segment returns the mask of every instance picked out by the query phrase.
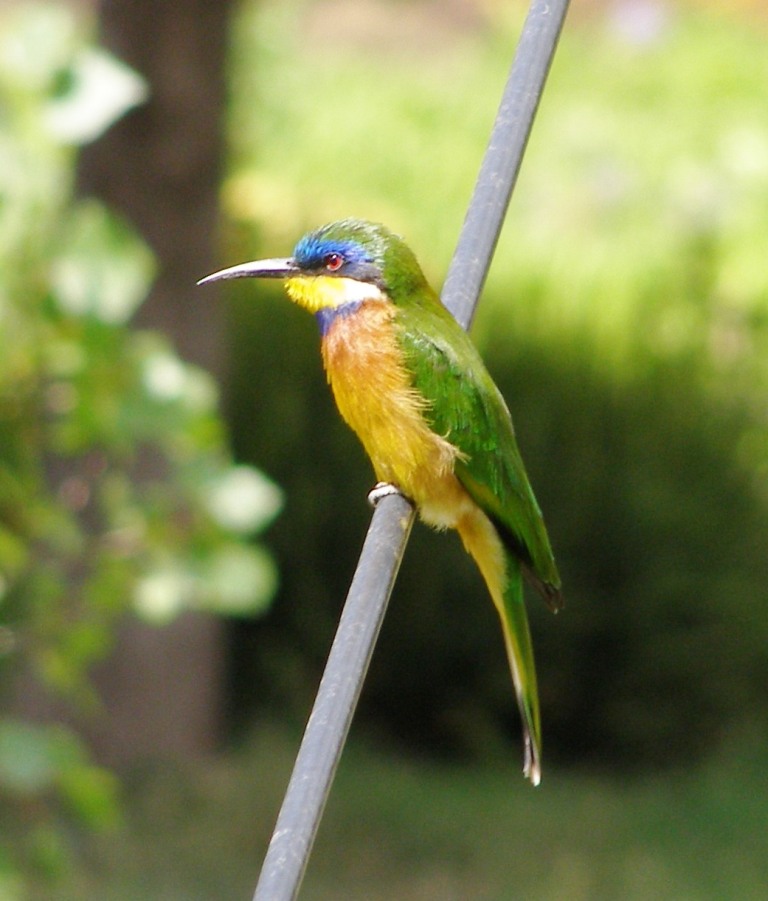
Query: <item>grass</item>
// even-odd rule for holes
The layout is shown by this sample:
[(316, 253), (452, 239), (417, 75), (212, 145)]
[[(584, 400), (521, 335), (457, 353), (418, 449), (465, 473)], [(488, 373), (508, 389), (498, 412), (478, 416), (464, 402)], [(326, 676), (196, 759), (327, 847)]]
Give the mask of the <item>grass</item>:
[[(705, 901), (762, 899), (768, 879), (768, 771), (764, 750), (736, 765), (729, 756), (692, 771), (635, 778), (547, 771), (541, 787), (534, 791), (522, 779), (516, 761), (498, 761), (480, 768), (430, 763), (372, 749), (353, 741), (342, 763), (301, 894), (302, 901), (503, 901), (514, 898), (547, 901), (674, 899)], [(127, 786), (127, 821), (122, 831), (89, 842), (82, 857), (85, 865), (56, 886), (57, 901), (97, 896), (102, 901), (202, 901), (214, 898), (247, 898), (252, 893), (299, 739), (271, 726), (262, 726), (256, 736), (237, 752), (183, 767), (159, 766), (134, 776)]]

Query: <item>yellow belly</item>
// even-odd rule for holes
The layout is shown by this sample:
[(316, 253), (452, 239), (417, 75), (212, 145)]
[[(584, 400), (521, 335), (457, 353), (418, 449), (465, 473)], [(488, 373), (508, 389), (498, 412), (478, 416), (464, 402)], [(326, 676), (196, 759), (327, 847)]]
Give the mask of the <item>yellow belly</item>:
[(453, 473), (455, 460), (460, 453), (456, 447), (430, 429), (424, 417), (429, 403), (411, 386), (396, 339), (392, 321), (396, 310), (386, 302), (370, 300), (349, 316), (339, 316), (323, 340), (322, 349), (324, 365), (340, 414), (357, 434), (370, 458), (377, 478), (395, 485), (416, 504), (423, 519), (430, 524), (441, 528), (455, 527), (459, 519), (475, 506)]

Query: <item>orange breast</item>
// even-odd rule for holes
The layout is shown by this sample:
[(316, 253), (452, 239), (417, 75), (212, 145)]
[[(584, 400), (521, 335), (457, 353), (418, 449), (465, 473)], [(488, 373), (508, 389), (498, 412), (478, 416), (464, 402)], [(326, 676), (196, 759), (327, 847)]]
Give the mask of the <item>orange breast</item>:
[(341, 415), (359, 437), (372, 462), (377, 478), (396, 485), (417, 504), (424, 520), (438, 526), (453, 526), (470, 501), (453, 473), (454, 462), (459, 452), (451, 443), (431, 430), (424, 416), (429, 402), (412, 387), (397, 340), (393, 321), (398, 312), (390, 303), (376, 300), (365, 302), (352, 313), (338, 316), (328, 330), (322, 341), (322, 356), (328, 379)]

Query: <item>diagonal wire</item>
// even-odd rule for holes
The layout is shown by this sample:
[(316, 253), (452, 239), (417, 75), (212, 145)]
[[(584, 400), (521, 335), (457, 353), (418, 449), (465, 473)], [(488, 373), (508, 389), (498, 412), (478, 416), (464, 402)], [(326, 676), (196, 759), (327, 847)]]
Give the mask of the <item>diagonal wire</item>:
[(463, 327), (470, 327), (504, 220), (511, 195), (516, 182), (523, 156), (569, 4), (569, 0), (532, 0), (516, 50), (515, 55), (459, 238), (442, 291), (442, 301)]
[[(297, 897), (326, 802), (415, 516), (411, 504), (400, 495), (384, 496), (375, 509), (324, 672), (252, 901), (292, 901)], [(488, 271), (570, 0), (532, 0), (456, 249), (443, 289), (442, 300), (465, 328), (470, 325)]]

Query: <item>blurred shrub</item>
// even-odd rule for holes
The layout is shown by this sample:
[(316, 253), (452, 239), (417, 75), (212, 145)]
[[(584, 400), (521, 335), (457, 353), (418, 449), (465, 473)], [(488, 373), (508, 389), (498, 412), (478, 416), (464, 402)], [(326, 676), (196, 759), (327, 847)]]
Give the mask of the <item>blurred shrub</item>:
[[(279, 490), (254, 468), (233, 465), (217, 408), (217, 390), (208, 374), (183, 362), (160, 335), (130, 330), (127, 322), (150, 288), (154, 264), (150, 252), (127, 225), (98, 203), (72, 197), (76, 146), (96, 136), (145, 93), (142, 81), (111, 57), (86, 44), (70, 12), (55, 6), (24, 5), (3, 12), (0, 24), (0, 496), (0, 662), (6, 711), (14, 698), (14, 675), (22, 670), (54, 695), (92, 710), (96, 701), (89, 684), (89, 667), (107, 652), (118, 617), (131, 608), (160, 625), (187, 608), (238, 614), (262, 610), (276, 587), (275, 566), (264, 550), (244, 540), (265, 526), (281, 506)], [(4, 839), (48, 873), (67, 862), (62, 822), (107, 823), (116, 819), (116, 787), (110, 774), (92, 765), (78, 738), (64, 727), (36, 726), (7, 715), (0, 717), (0, 793)], [(15, 876), (5, 852), (0, 855), (0, 894), (10, 898)]]
[[(712, 748), (731, 731), (765, 722), (768, 678), (766, 595), (768, 516), (765, 397), (768, 392), (768, 289), (761, 233), (768, 218), (768, 139), (764, 111), (768, 63), (763, 25), (659, 4), (638, 17), (629, 2), (566, 27), (474, 333), (507, 397), (563, 571), (568, 607), (554, 620), (532, 603), (542, 687), (547, 752), (565, 759), (651, 765), (694, 757)], [(233, 167), (224, 195), (232, 220), (228, 261), (287, 253), (304, 228), (343, 214), (382, 218), (405, 234), (434, 280), (444, 271), (488, 132), (515, 36), (502, 22), (446, 41), (445, 22), (437, 40), (412, 53), (397, 29), (329, 35), (318, 7), (261, 4), (243, 9), (234, 68)], [(368, 519), (364, 496), (373, 476), (356, 441), (338, 421), (321, 374), (314, 323), (256, 286), (237, 286), (233, 290), (235, 381), (230, 404), (237, 445), (244, 457), (262, 465), (286, 487), (286, 515), (274, 530), (275, 549), (286, 579), (270, 617), (239, 629), (243, 688), (304, 711), (328, 646)], [(490, 603), (457, 540), (415, 531), (362, 700), (366, 720), (385, 733), (452, 752), (480, 752), (509, 732), (518, 741), (504, 656)], [(305, 36), (300, 49), (280, 33)]]

